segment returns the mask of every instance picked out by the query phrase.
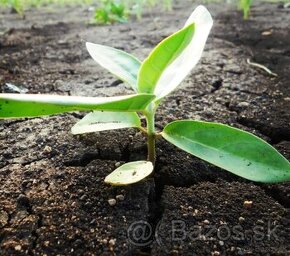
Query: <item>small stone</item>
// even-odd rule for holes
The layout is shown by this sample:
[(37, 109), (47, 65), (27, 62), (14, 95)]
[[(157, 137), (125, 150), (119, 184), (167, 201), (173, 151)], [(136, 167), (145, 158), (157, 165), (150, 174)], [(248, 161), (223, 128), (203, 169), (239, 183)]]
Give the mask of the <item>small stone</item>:
[(238, 105), (238, 107), (248, 107), (250, 104), (247, 102), (240, 102)]
[(246, 201), (248, 200), (244, 201), (243, 206), (244, 204), (244, 208), (249, 209), (252, 207), (253, 203), (253, 201)]
[(13, 248), (17, 251), (21, 251), (22, 248), (21, 245), (18, 245)]
[(108, 202), (110, 206), (112, 206), (116, 205), (117, 202), (116, 199), (109, 199)]
[(222, 246), (224, 246), (224, 241), (219, 241), (219, 245)]
[(260, 225), (264, 224), (264, 221), (260, 219), (258, 221), (257, 219), (257, 224), (262, 224)]
[(103, 239), (102, 242), (103, 244), (107, 244), (108, 243), (107, 239)]
[(206, 241), (207, 240), (205, 235), (201, 235), (200, 237), (199, 235), (199, 239), (203, 241)]
[(269, 31), (263, 31), (261, 34), (261, 35), (266, 36), (268, 36), (272, 34), (274, 32), (271, 30), (267, 30)]
[(88, 200), (87, 199), (87, 194), (86, 196), (85, 194), (81, 196), (80, 199), (82, 201)]
[(117, 195), (116, 198), (116, 199), (120, 201), (124, 201), (125, 198), (124, 195), (120, 194), (121, 195)]
[(115, 168), (116, 166), (117, 168), (121, 166), (121, 163), (120, 162), (116, 162), (115, 164)]
[(110, 239), (109, 241), (109, 245), (112, 246), (114, 246), (116, 242), (116, 239)]
[(174, 250), (172, 250), (170, 255), (175, 256), (179, 255), (179, 254), (178, 250), (172, 249)]
[(245, 220), (245, 218), (241, 216), (240, 218), (239, 216), (239, 222), (244, 222)]
[(212, 256), (219, 256), (220, 254), (220, 252), (218, 251), (214, 251), (213, 253), (212, 251)]
[(205, 220), (202, 222), (206, 225), (209, 225), (211, 223), (207, 220)]
[(4, 227), (8, 222), (9, 217), (7, 212), (5, 211), (0, 211), (0, 228)]
[(233, 246), (230, 248), (231, 253), (232, 252), (234, 252), (236, 248)]
[(46, 145), (44, 148), (43, 152), (44, 154), (48, 154), (52, 152), (52, 148), (50, 146)]

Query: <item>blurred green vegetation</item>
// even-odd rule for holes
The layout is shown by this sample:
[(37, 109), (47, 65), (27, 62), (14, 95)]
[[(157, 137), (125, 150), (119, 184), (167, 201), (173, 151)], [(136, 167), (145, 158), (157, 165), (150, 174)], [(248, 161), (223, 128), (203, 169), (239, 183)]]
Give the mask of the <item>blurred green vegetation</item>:
[[(96, 7), (92, 23), (103, 24), (110, 24), (116, 22), (126, 22), (131, 15), (135, 16), (139, 19), (141, 19), (144, 8), (150, 8), (154, 7), (158, 4), (163, 6), (164, 10), (172, 10), (172, 0), (104, 0), (0, 0), (0, 7), (4, 7), (11, 8), (15, 11), (22, 16), (27, 8), (44, 6), (55, 5), (61, 6), (68, 5), (91, 5)], [(238, 1), (239, 7), (243, 12), (244, 19), (249, 19), (250, 8), (252, 4), (253, 0), (230, 0), (230, 2)], [(264, 0), (264, 1), (277, 3), (278, 2), (290, 2), (290, 0)], [(224, 0), (205, 0), (205, 2), (218, 2), (222, 4), (226, 4)]]
[[(94, 0), (0, 0), (0, 6), (14, 9), (15, 11), (21, 15), (23, 15), (25, 10), (26, 9), (32, 7), (37, 7), (54, 4), (59, 5), (78, 4), (91, 4)], [(95, 2), (99, 2), (97, 1), (95, 1)]]
[(153, 7), (162, 2), (163, 7), (167, 10), (171, 10), (172, 0), (164, 0), (160, 1), (156, 0), (0, 0), (0, 7), (4, 7), (11, 8), (15, 11), (22, 16), (27, 8), (54, 5), (64, 6), (65, 5), (91, 5), (96, 7), (94, 18), (95, 23), (109, 24), (115, 22), (125, 22), (130, 15), (136, 15), (139, 20), (142, 15), (143, 9), (146, 7)]
[[(116, 22), (126, 22), (129, 16), (133, 15), (140, 19), (141, 19), (144, 7), (153, 7), (157, 5), (160, 1), (152, 0), (100, 0), (99, 6), (95, 12), (94, 23), (109, 24)], [(165, 10), (172, 10), (172, 0), (163, 0), (162, 4)]]
[(252, 4), (252, 0), (240, 0), (239, 7), (243, 12), (243, 17), (244, 19), (248, 19), (249, 18), (250, 8)]

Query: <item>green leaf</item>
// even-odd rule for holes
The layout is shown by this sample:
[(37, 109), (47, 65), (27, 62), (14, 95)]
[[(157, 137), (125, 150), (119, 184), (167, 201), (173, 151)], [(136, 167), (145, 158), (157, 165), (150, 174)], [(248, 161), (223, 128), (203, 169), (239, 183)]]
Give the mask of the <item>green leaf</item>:
[(133, 56), (123, 51), (110, 47), (106, 46), (87, 42), (86, 45), (88, 51), (93, 59), (99, 64), (110, 72), (115, 75), (123, 81), (127, 83), (132, 87), (135, 92), (137, 92), (137, 76), (141, 64), (139, 60)]
[[(157, 96), (156, 101), (166, 96), (176, 88), (196, 65), (201, 57), (207, 38), (213, 24), (213, 21), (211, 16), (207, 9), (203, 6), (198, 6), (193, 12), (187, 21), (184, 28), (163, 41), (157, 46), (141, 66), (139, 74), (138, 86), (140, 92), (148, 92), (153, 93)], [(188, 28), (188, 33), (184, 39), (184, 41), (178, 42), (177, 39), (182, 39), (182, 35)], [(192, 30), (194, 25), (194, 35)], [(167, 62), (169, 57), (171, 61)], [(170, 48), (168, 48), (168, 44), (170, 44)]]
[(184, 28), (165, 39), (155, 47), (148, 57), (144, 61), (141, 66), (138, 77), (138, 91), (140, 92), (153, 93), (156, 85), (159, 79), (164, 71), (181, 53), (188, 45), (193, 37), (194, 31), (194, 24), (192, 24)]
[(0, 94), (0, 118), (32, 117), (56, 114), (67, 112), (76, 111), (98, 110), (105, 111), (134, 112), (143, 111), (150, 102), (154, 99), (154, 95), (144, 94), (130, 95), (126, 96), (104, 97), (92, 97), (70, 96), (49, 95), (31, 94)]
[(274, 148), (266, 142), (250, 133), (222, 124), (197, 121), (184, 120), (173, 122), (167, 125), (162, 133), (162, 135), (165, 139), (181, 149), (215, 165), (247, 179), (262, 182), (278, 182), (290, 180), (290, 163)]
[(82, 119), (73, 126), (71, 130), (73, 134), (80, 134), (94, 132), (109, 130), (126, 128), (135, 127), (141, 127), (141, 123), (139, 117), (137, 113), (131, 112), (103, 112), (95, 111), (88, 114)]
[(138, 182), (151, 174), (154, 168), (152, 163), (148, 161), (138, 161), (134, 162), (130, 162), (123, 165), (118, 168), (110, 174), (105, 178), (105, 182), (110, 184), (112, 185), (119, 186), (132, 184)]

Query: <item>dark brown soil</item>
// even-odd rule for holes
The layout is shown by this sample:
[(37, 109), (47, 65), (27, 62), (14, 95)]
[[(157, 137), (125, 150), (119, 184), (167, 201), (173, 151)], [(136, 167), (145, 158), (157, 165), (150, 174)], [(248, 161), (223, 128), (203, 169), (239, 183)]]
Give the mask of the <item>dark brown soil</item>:
[[(249, 182), (191, 156), (162, 140), (158, 141), (158, 158), (155, 178), (124, 188), (113, 187), (103, 184), (104, 177), (123, 162), (146, 158), (145, 139), (133, 129), (78, 136), (71, 136), (70, 127), (85, 114), (73, 113), (51, 117), (0, 121), (0, 255), (290, 255), (290, 183), (268, 185)], [(286, 158), (290, 159), (290, 27), (290, 9), (277, 4), (260, 3), (253, 6), (251, 18), (247, 21), (241, 20), (241, 13), (230, 7), (220, 4), (207, 4), (214, 17), (215, 23), (201, 61), (182, 86), (163, 102), (157, 116), (157, 126), (160, 130), (169, 121), (186, 118), (221, 122), (253, 132), (275, 146)], [(77, 8), (64, 7), (48, 12), (44, 9), (27, 11), (25, 21), (7, 11), (0, 11), (0, 92), (10, 92), (5, 83), (11, 83), (31, 93), (49, 93), (69, 95), (103, 96), (128, 94), (132, 91), (94, 63), (85, 50), (84, 42), (89, 41), (108, 45), (128, 51), (143, 59), (159, 41), (178, 29), (193, 9), (192, 1), (177, 1), (171, 14), (156, 10), (145, 14), (142, 20), (110, 26), (86, 26), (90, 14), (83, 7)], [(279, 76), (274, 77), (249, 65), (247, 59), (265, 65)], [(112, 206), (108, 203), (111, 198), (116, 200)]]

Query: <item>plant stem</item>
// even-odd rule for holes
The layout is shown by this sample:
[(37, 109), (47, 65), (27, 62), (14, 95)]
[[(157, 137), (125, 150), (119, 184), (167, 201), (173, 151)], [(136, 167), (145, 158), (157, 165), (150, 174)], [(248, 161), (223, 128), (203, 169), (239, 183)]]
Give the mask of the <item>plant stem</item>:
[(155, 109), (153, 104), (151, 104), (148, 108), (148, 110), (145, 115), (146, 119), (147, 127), (147, 134), (148, 132), (147, 141), (148, 155), (147, 160), (152, 162), (152, 163), (154, 167), (156, 159), (155, 146), (155, 135), (156, 137), (155, 130)]

